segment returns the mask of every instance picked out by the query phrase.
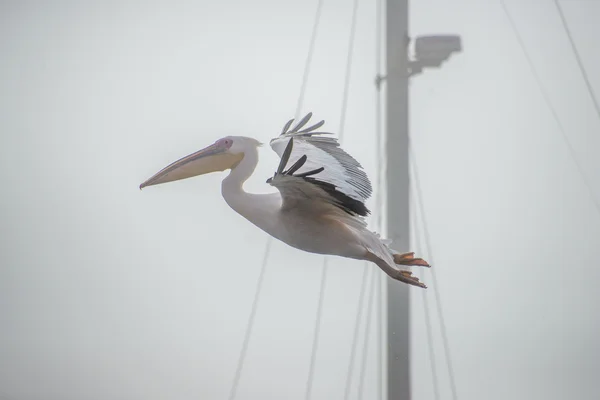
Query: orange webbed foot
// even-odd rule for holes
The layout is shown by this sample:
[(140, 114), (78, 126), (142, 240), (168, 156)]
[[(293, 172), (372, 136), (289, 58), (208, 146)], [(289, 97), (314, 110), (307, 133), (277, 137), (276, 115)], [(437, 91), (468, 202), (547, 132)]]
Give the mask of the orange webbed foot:
[(421, 258), (414, 258), (414, 252), (407, 252), (409, 253), (397, 254), (392, 255), (396, 264), (401, 265), (412, 266), (431, 267), (430, 264)]
[(412, 275), (412, 272), (404, 270), (398, 270), (395, 279), (408, 284), (419, 287), (423, 288), (427, 288), (427, 287), (424, 283), (420, 282), (418, 278)]

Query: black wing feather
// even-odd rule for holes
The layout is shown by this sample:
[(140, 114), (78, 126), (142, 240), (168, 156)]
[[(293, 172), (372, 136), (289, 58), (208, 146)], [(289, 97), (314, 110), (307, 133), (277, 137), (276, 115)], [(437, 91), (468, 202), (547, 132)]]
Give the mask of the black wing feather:
[(306, 177), (308, 176), (317, 174), (323, 171), (324, 171), (324, 167), (322, 167), (309, 171), (294, 175), (294, 176), (299, 177)]
[(286, 175), (291, 175), (293, 174), (304, 165), (307, 160), (307, 156), (306, 155), (302, 155), (296, 162), (296, 163), (285, 172)]
[(290, 139), (282, 155), (276, 174), (281, 174), (286, 166), (292, 151), (293, 147), (293, 138), (290, 138)]

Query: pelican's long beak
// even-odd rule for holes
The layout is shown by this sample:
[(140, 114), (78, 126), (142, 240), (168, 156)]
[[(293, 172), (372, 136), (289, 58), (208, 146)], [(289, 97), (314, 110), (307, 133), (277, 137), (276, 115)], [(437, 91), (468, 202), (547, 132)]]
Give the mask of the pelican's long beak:
[(227, 149), (215, 144), (180, 159), (169, 165), (141, 184), (140, 189), (149, 186), (175, 181), (213, 172), (219, 171), (223, 171), (234, 166), (243, 158), (243, 154), (234, 154), (227, 152)]

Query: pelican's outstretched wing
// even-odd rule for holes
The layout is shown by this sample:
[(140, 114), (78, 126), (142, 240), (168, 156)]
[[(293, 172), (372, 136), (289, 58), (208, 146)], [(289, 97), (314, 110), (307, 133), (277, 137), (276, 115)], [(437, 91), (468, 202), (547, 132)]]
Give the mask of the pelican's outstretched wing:
[[(324, 120), (307, 128), (304, 128), (312, 116), (310, 112), (291, 129), (290, 128), (294, 120), (290, 120), (284, 127), (280, 136), (271, 140), (270, 144), (273, 149), (281, 158), (280, 169), (269, 182), (281, 191), (286, 190), (291, 191), (291, 185), (297, 190), (302, 186), (311, 185), (312, 189), (308, 187), (303, 188), (304, 195), (308, 195), (307, 191), (318, 190), (328, 195), (334, 204), (348, 212), (364, 216), (368, 215), (369, 211), (365, 205), (366, 200), (372, 195), (372, 189), (371, 184), (360, 163), (342, 149), (336, 138), (319, 136), (330, 134), (316, 130), (324, 125)], [(283, 169), (290, 163), (292, 174), (284, 173)], [(289, 145), (290, 153), (286, 160), (283, 156)], [(301, 176), (308, 172), (312, 173), (307, 176)], [(285, 199), (286, 194), (281, 192)], [(296, 167), (299, 161), (302, 162)]]
[[(334, 206), (353, 216), (365, 216), (370, 213), (363, 202), (355, 199), (342, 192), (333, 184), (320, 179), (321, 174), (325, 176), (326, 166), (322, 166), (312, 169), (306, 170), (306, 166), (309, 162), (307, 155), (303, 153), (292, 165), (290, 159), (294, 152), (295, 138), (291, 137), (287, 141), (286, 146), (282, 154), (278, 168), (273, 177), (266, 181), (279, 190), (283, 198), (282, 210), (288, 210), (292, 208), (308, 208), (315, 212)], [(289, 163), (291, 166), (286, 170)], [(299, 171), (304, 168), (304, 172)]]

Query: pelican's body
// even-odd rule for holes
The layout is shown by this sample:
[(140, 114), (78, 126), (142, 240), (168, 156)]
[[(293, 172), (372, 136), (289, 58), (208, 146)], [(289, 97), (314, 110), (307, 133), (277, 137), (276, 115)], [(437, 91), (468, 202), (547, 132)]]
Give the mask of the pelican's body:
[(289, 129), (293, 121), (287, 123), (281, 135), (271, 141), (271, 145), (281, 158), (277, 173), (266, 181), (279, 190), (273, 194), (254, 194), (244, 191), (243, 184), (252, 174), (258, 162), (258, 152), (259, 142), (249, 137), (231, 136), (219, 140), (207, 148), (183, 158), (165, 168), (143, 183), (140, 188), (216, 171), (231, 169), (230, 173), (222, 182), (222, 195), (230, 207), (249, 221), (270, 235), (295, 248), (313, 253), (332, 255), (374, 262), (392, 278), (417, 286), (426, 287), (408, 272), (396, 269), (394, 264), (428, 266), (422, 259), (413, 257), (413, 253), (397, 254), (388, 247), (388, 242), (369, 230), (363, 217), (370, 213), (363, 203), (371, 194), (371, 185), (360, 164), (341, 149), (335, 139), (318, 136), (324, 133), (314, 131), (323, 125), (323, 121), (311, 127), (301, 130), (311, 117), (310, 113), (293, 128)]
[[(258, 152), (256, 146), (245, 151), (243, 159), (222, 182), (222, 194), (226, 202), (232, 209), (265, 232), (291, 246), (309, 252), (321, 254), (328, 254), (356, 258), (360, 258), (360, 252), (348, 245), (356, 241), (350, 231), (332, 219), (324, 218), (326, 215), (315, 213), (316, 209), (307, 209), (303, 207), (282, 210), (282, 195), (278, 192), (267, 194), (254, 194), (245, 192), (242, 184), (251, 176), (258, 161)], [(250, 138), (238, 138), (233, 139), (244, 140), (251, 142)], [(331, 235), (331, 231), (337, 231), (335, 235)]]

